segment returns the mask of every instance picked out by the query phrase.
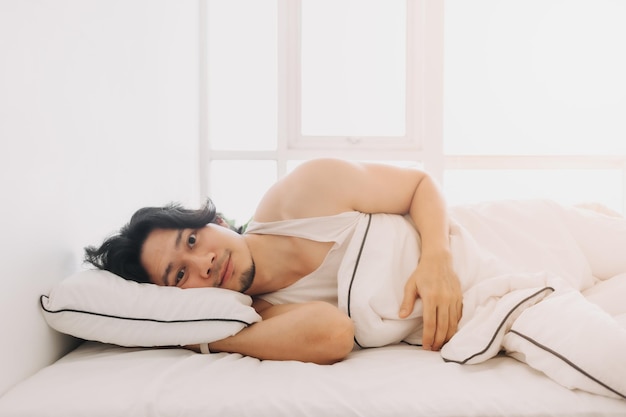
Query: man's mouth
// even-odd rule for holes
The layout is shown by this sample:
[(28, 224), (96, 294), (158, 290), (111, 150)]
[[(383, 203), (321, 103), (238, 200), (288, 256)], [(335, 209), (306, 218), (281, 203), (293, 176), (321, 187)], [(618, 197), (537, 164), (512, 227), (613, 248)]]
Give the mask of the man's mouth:
[(228, 280), (232, 274), (232, 264), (230, 260), (231, 258), (230, 254), (228, 254), (226, 259), (223, 263), (224, 265), (222, 269), (222, 274), (221, 274), (218, 287), (222, 287)]

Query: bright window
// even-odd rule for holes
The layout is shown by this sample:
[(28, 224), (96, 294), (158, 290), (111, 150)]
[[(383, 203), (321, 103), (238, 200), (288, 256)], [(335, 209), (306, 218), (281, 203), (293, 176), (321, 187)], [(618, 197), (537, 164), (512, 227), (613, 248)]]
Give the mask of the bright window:
[(258, 0), (209, 0), (206, 16), (208, 29), (207, 40), (208, 57), (207, 72), (207, 91), (208, 135), (211, 148), (215, 150), (272, 150), (277, 148), (277, 42), (276, 24), (277, 16), (276, 1)]
[[(201, 153), (200, 157), (202, 194), (214, 199), (219, 209), (240, 223), (248, 219), (262, 194), (272, 183), (304, 160), (319, 157), (333, 156), (356, 160), (376, 160), (405, 165), (423, 165), (424, 120), (440, 123), (441, 115), (426, 119), (423, 114), (425, 98), (424, 41), (438, 37), (425, 35), (426, 28), (417, 24), (427, 17), (423, 0), (207, 0), (201, 29), (205, 32), (205, 52), (202, 76)], [(431, 26), (441, 36), (443, 27), (435, 23)], [(430, 133), (430, 139), (441, 141), (441, 136)], [(437, 22), (442, 16), (436, 15), (428, 21)], [(431, 90), (437, 92), (437, 83), (430, 83)]]
[(511, 1), (489, 0), (447, 0), (445, 12), (445, 122), (444, 147), (447, 154), (494, 155), (605, 155), (626, 154), (626, 42), (626, 2), (609, 0), (519, 0)]
[[(447, 0), (445, 8), (444, 149), (446, 163), (445, 188), (451, 202), (481, 199), (548, 197), (566, 203), (595, 200), (618, 211), (624, 210), (626, 167), (626, 58), (626, 2), (607, 0), (472, 0)], [(503, 169), (503, 161), (514, 161), (514, 166)]]
[(302, 0), (301, 19), (301, 135), (309, 136), (404, 136), (406, 112), (406, 0)]
[(268, 160), (218, 160), (212, 162), (210, 174), (211, 184), (211, 198), (216, 205), (217, 209), (230, 219), (234, 220), (239, 225), (246, 223), (250, 218), (264, 193), (276, 180), (276, 162)]
[(425, 0), (207, 0), (202, 22), (206, 37), (206, 57), (201, 63), (203, 74), (200, 165), (202, 193), (214, 197), (219, 208), (244, 223), (269, 185), (306, 159), (329, 156), (421, 166), (440, 180), (451, 204), (503, 198), (551, 198), (567, 204), (594, 201), (623, 212), (626, 198), (626, 53), (626, 2), (611, 0), (448, 0), (444, 2)]

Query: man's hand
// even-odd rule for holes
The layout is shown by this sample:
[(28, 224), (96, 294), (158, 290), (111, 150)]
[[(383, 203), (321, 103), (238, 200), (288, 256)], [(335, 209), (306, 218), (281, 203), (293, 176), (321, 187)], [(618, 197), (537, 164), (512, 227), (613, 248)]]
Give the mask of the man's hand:
[(438, 350), (456, 333), (458, 324), (462, 314), (462, 294), (459, 280), (452, 267), (450, 256), (437, 256), (421, 259), (416, 269), (405, 284), (404, 295), (399, 314), (400, 318), (405, 318), (413, 311), (414, 305), (418, 297), (422, 298), (423, 308), (423, 348), (427, 350)]

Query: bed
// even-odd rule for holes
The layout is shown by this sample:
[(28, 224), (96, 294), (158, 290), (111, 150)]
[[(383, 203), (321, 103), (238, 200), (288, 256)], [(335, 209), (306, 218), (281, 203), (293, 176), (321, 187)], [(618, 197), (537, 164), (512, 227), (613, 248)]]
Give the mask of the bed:
[[(320, 365), (290, 361), (266, 361), (229, 353), (199, 354), (181, 348), (163, 347), (157, 348), (125, 347), (100, 341), (84, 341), (74, 350), (15, 386), (0, 398), (0, 417), (145, 416), (308, 416), (315, 417), (338, 416), (390, 417), (449, 416), (626, 416), (626, 401), (619, 391), (604, 395), (566, 386), (558, 375), (548, 375), (538, 366), (531, 366), (521, 357), (500, 351), (474, 364), (462, 364), (450, 359), (456, 352), (429, 352), (403, 341), (386, 346), (355, 349), (344, 361), (331, 365)], [(626, 310), (622, 301), (626, 292), (626, 274), (605, 270), (606, 277), (581, 291), (582, 296), (611, 313), (610, 324), (626, 332)], [(491, 230), (479, 222), (475, 224), (477, 239), (496, 243), (492, 249), (505, 259), (507, 248), (489, 233), (496, 231), (499, 237), (508, 232), (490, 207), (481, 206), (480, 211), (496, 228)], [(626, 379), (623, 356), (614, 357), (597, 355), (593, 358), (599, 373), (615, 382), (611, 386), (620, 386)], [(534, 231), (529, 223), (522, 228), (515, 222), (515, 229), (548, 245), (554, 221)], [(607, 247), (623, 259), (626, 246), (615, 247), (615, 242), (592, 240), (587, 242), (588, 249), (605, 255)], [(537, 266), (543, 268), (555, 257), (544, 252), (551, 246), (561, 253), (563, 246), (547, 245), (536, 249), (546, 255)], [(477, 208), (455, 213), (471, 229)], [(620, 334), (603, 335), (607, 341), (585, 340), (590, 344), (618, 345)], [(527, 215), (532, 207), (515, 202), (513, 211)], [(570, 258), (563, 268), (580, 269), (576, 259)], [(566, 342), (575, 348), (579, 338)], [(598, 218), (613, 224), (609, 216)], [(557, 334), (556, 329), (547, 328), (549, 334)]]
[(499, 356), (483, 364), (467, 366), (443, 362), (438, 354), (402, 344), (393, 346), (355, 351), (343, 362), (327, 366), (295, 362), (262, 361), (236, 354), (199, 355), (183, 349), (147, 349), (125, 348), (86, 341), (74, 351), (20, 384), (4, 396), (0, 402), (0, 414), (4, 417), (31, 416), (47, 417), (188, 416), (198, 417), (253, 416), (257, 417), (304, 416), (374, 416), (378, 417), (425, 416), (509, 416), (613, 416), (626, 416), (626, 401), (567, 389), (512, 358)]

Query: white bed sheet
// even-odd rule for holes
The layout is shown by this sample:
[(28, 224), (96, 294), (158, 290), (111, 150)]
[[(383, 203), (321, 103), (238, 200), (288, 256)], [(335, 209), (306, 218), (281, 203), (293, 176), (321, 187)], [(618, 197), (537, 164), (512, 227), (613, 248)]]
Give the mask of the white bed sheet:
[(148, 349), (124, 348), (87, 341), (68, 355), (19, 384), (0, 398), (0, 416), (5, 417), (138, 417), (142, 416), (237, 417), (326, 416), (396, 417), (505, 416), (509, 417), (566, 416), (626, 416), (626, 401), (567, 389), (512, 358), (500, 356), (478, 365), (461, 365), (443, 362), (439, 354), (403, 344), (380, 348), (355, 351), (345, 361), (328, 366), (296, 362), (263, 361), (237, 354), (198, 354), (182, 349)]

